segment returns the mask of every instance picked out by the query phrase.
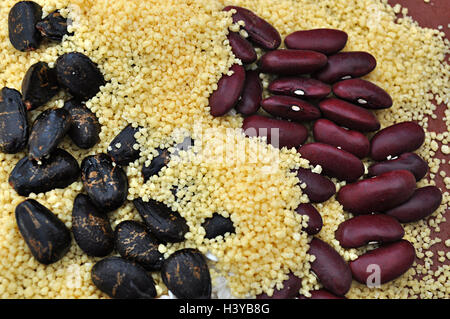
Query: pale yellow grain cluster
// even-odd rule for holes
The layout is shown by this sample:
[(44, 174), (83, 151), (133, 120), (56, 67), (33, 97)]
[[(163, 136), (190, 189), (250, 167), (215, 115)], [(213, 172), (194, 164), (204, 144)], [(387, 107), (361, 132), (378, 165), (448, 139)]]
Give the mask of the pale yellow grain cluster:
[[(152, 198), (164, 202), (187, 219), (190, 230), (184, 243), (160, 246), (160, 251), (167, 255), (179, 248), (196, 247), (215, 256), (219, 261), (210, 261), (213, 278), (225, 276), (235, 297), (252, 297), (263, 292), (270, 294), (286, 279), (290, 271), (303, 278), (302, 294), (321, 286), (309, 270), (312, 257), (307, 254), (309, 238), (301, 229), (306, 220), (293, 213), (298, 204), (308, 201), (291, 169), (310, 166), (295, 151), (277, 150), (257, 139), (246, 139), (238, 129), (243, 119), (235, 114), (214, 119), (209, 115), (208, 97), (217, 87), (217, 82), (233, 63), (241, 63), (233, 57), (226, 37), (228, 30), (239, 31), (228, 13), (220, 12), (224, 6), (234, 4), (247, 7), (274, 25), (283, 36), (297, 30), (327, 27), (341, 29), (350, 34), (346, 50), (363, 50), (372, 53), (378, 61), (377, 69), (366, 77), (388, 91), (394, 99), (394, 108), (377, 112), (383, 127), (406, 120), (418, 120), (426, 129), (435, 116), (436, 104), (449, 102), (449, 65), (443, 62), (450, 45), (440, 31), (421, 28), (406, 15), (406, 8), (388, 6), (385, 0), (266, 1), (262, 0), (185, 0), (147, 0), (37, 0), (47, 13), (58, 8), (72, 21), (73, 37), (66, 38), (61, 45), (47, 44), (35, 52), (21, 53), (13, 49), (8, 40), (7, 15), (15, 0), (2, 0), (0, 4), (0, 85), (19, 89), (28, 66), (39, 61), (54, 62), (59, 55), (72, 51), (82, 51), (98, 64), (108, 82), (86, 105), (96, 113), (102, 125), (101, 143), (89, 151), (80, 151), (67, 138), (62, 145), (80, 161), (87, 155), (106, 151), (111, 140), (129, 123), (144, 127), (136, 136), (141, 152), (141, 158), (126, 168), (130, 186), (128, 200), (141, 197), (145, 200)], [(14, 219), (14, 209), (21, 200), (7, 183), (8, 174), (24, 153), (0, 156), (0, 298), (106, 298), (90, 281), (90, 268), (100, 259), (88, 257), (73, 243), (69, 252), (61, 261), (45, 267), (34, 260), (19, 233)], [(405, 237), (415, 245), (419, 260), (403, 277), (378, 289), (370, 289), (355, 282), (347, 296), (351, 298), (449, 298), (449, 239), (439, 237), (439, 231), (449, 225), (444, 216), (448, 210), (450, 179), (442, 169), (449, 163), (435, 158), (438, 154), (448, 155), (450, 110), (446, 107), (444, 120), (447, 130), (442, 132), (427, 131), (425, 144), (418, 152), (431, 166), (430, 180), (421, 181), (420, 187), (441, 180), (446, 186), (443, 204), (429, 220), (407, 225)], [(351, 217), (333, 197), (327, 202), (316, 206), (323, 216), (324, 228), (318, 236), (332, 245), (349, 261), (373, 247), (348, 250), (341, 248), (333, 234), (341, 222)], [(157, 175), (144, 184), (141, 174), (142, 165), (150, 163), (158, 147), (170, 147), (188, 134), (195, 139), (195, 147), (182, 153)], [(82, 184), (78, 182), (65, 189), (32, 196), (49, 208), (70, 227), (73, 200), (82, 190)], [(216, 212), (232, 219), (237, 233), (212, 240), (205, 239), (201, 224)], [(124, 219), (141, 220), (132, 204), (128, 203), (110, 215), (113, 228)], [(158, 273), (153, 273), (159, 296), (168, 293)], [(66, 96), (61, 94), (45, 107), (61, 107)], [(444, 242), (442, 253), (432, 257), (429, 249)], [(264, 87), (272, 77), (262, 76)], [(170, 191), (175, 185), (178, 189), (177, 198)], [(33, 111), (31, 120), (40, 112)], [(396, 13), (404, 16), (396, 19)]]

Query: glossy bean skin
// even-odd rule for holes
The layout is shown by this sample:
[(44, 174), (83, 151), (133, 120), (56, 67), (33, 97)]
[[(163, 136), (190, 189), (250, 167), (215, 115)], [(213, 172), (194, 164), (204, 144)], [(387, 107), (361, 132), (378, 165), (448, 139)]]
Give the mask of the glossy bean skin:
[(411, 121), (395, 124), (380, 131), (371, 139), (371, 158), (376, 161), (381, 161), (385, 160), (390, 156), (394, 157), (408, 152), (412, 152), (421, 147), (425, 140), (425, 133), (422, 127), (416, 123)]
[(241, 97), (236, 106), (237, 111), (245, 116), (252, 115), (256, 113), (259, 110), (262, 99), (263, 91), (263, 86), (260, 77), (259, 78), (260, 72), (257, 70), (250, 70), (246, 72), (246, 76), (244, 88), (242, 92)]
[(320, 102), (318, 106), (321, 111), (323, 116), (339, 125), (343, 126), (349, 129), (361, 132), (369, 132), (378, 131), (380, 128), (380, 123), (376, 116), (370, 111), (358, 106), (336, 98), (329, 98)]
[(263, 100), (261, 103), (262, 108), (267, 112), (275, 117), (279, 117), (292, 120), (298, 122), (312, 121), (318, 119), (321, 115), (320, 110), (311, 104), (303, 100), (294, 97), (286, 96), (273, 96)]
[(205, 230), (205, 238), (212, 239), (218, 236), (223, 236), (227, 233), (235, 233), (235, 228), (233, 223), (230, 218), (226, 218), (221, 215), (215, 212), (212, 217), (206, 219), (202, 226)]
[(135, 149), (134, 146), (138, 143), (134, 135), (140, 131), (140, 127), (133, 127), (130, 123), (113, 139), (109, 146), (108, 150), (108, 154), (110, 155), (114, 162), (120, 165), (125, 166), (134, 161), (138, 159), (140, 155), (140, 148)]
[(323, 226), (323, 221), (321, 216), (317, 209), (311, 204), (307, 203), (303, 203), (299, 205), (295, 211), (296, 213), (301, 215), (305, 215), (309, 217), (308, 224), (308, 226), (303, 230), (309, 235), (314, 235), (318, 233), (319, 233)]
[(367, 157), (370, 151), (370, 142), (366, 136), (359, 132), (346, 129), (337, 125), (326, 119), (319, 119), (314, 123), (313, 132), (315, 141), (335, 146), (336, 147), (340, 147), (344, 150), (351, 153), (361, 159)]
[(260, 60), (260, 67), (262, 72), (265, 73), (288, 76), (289, 75), (295, 75), (308, 74), (317, 71), (326, 65), (327, 61), (327, 57), (321, 53), (305, 50), (294, 50), (285, 49), (279, 50), (271, 51), (262, 56)]
[(364, 52), (341, 52), (328, 57), (328, 63), (325, 67), (314, 74), (314, 77), (323, 82), (328, 83), (334, 83), (348, 77), (353, 78), (361, 77), (368, 74), (374, 70), (377, 64), (376, 60), (370, 53)]
[(245, 69), (241, 66), (235, 63), (230, 69), (234, 73), (230, 76), (224, 74), (219, 81), (217, 90), (212, 93), (209, 99), (210, 110), (210, 114), (215, 117), (223, 116), (233, 109), (238, 102), (240, 96), (243, 90), (245, 83)]
[(254, 63), (257, 59), (257, 55), (255, 50), (250, 42), (246, 39), (242, 37), (239, 33), (235, 32), (230, 32), (227, 37), (229, 41), (232, 51), (236, 57), (241, 60), (243, 64), (249, 64)]
[(60, 89), (58, 84), (55, 70), (50, 68), (46, 62), (37, 62), (28, 69), (22, 81), (22, 89), (23, 99), (28, 111), (29, 110), (33, 110), (47, 103), (58, 93)]
[(322, 28), (322, 29), (303, 30), (294, 32), (285, 37), (284, 41), (287, 48), (299, 50), (310, 50), (329, 55), (333, 54), (343, 49), (346, 45), (349, 36), (344, 31), (333, 29)]
[(392, 160), (389, 160), (373, 164), (369, 168), (368, 173), (371, 177), (380, 175), (387, 172), (398, 170), (407, 170), (414, 174), (416, 181), (420, 181), (427, 173), (429, 169), (428, 163), (415, 153), (404, 153), (397, 158)]
[(301, 190), (309, 197), (310, 202), (315, 203), (321, 203), (326, 201), (332, 197), (336, 192), (336, 187), (334, 183), (326, 177), (319, 174), (315, 173), (310, 170), (302, 168), (298, 168), (297, 177), (301, 183), (305, 183), (307, 187)]
[(402, 240), (394, 243), (384, 245), (361, 256), (350, 263), (350, 267), (355, 280), (363, 284), (367, 284), (369, 277), (373, 272), (371, 265), (377, 265), (380, 269), (380, 284), (384, 284), (397, 278), (404, 274), (412, 265), (415, 259), (416, 255), (414, 246), (409, 242), (405, 240)]
[(442, 202), (442, 193), (438, 187), (434, 186), (428, 186), (421, 188), (417, 189), (409, 200), (401, 205), (387, 211), (386, 210), (386, 214), (395, 218), (402, 223), (406, 223), (415, 222), (427, 217), (434, 213), (438, 209)]
[(354, 155), (346, 151), (337, 148), (333, 146), (321, 143), (312, 143), (301, 146), (298, 150), (302, 157), (308, 159), (312, 165), (321, 165), (324, 174), (330, 177), (334, 177), (342, 181), (353, 182), (359, 179), (364, 173), (364, 166), (361, 160)]
[(302, 295), (300, 295), (298, 299), (347, 299), (344, 297), (335, 295), (329, 292), (324, 289), (319, 289), (321, 290), (316, 290), (309, 292), (311, 293), (311, 297), (306, 297)]
[(413, 194), (416, 188), (416, 181), (414, 175), (408, 171), (404, 170), (400, 170), (382, 174), (382, 175), (369, 179), (363, 180), (353, 184), (349, 184), (340, 189), (337, 196), (338, 201), (342, 204), (345, 210), (355, 215), (360, 215), (374, 213), (381, 213), (393, 208), (407, 201)]
[(279, 78), (271, 82), (268, 88), (271, 93), (281, 95), (286, 95), (296, 97), (301, 97), (309, 99), (322, 99), (328, 96), (331, 92), (331, 87), (324, 83), (315, 79), (310, 78), (294, 77), (285, 77)]
[(292, 299), (297, 296), (302, 286), (302, 280), (291, 272), (288, 275), (288, 279), (283, 282), (283, 288), (279, 290), (275, 289), (272, 296), (269, 296), (265, 293), (256, 296), (256, 299)]
[(392, 98), (390, 96), (387, 92), (378, 86), (368, 81), (359, 78), (357, 79), (351, 79), (338, 82), (333, 85), (333, 91), (336, 96), (343, 99), (369, 109), (383, 109), (390, 108), (393, 104)]
[(8, 16), (8, 21), (9, 39), (14, 48), (23, 52), (33, 51), (37, 49), (42, 41), (42, 37), (39, 31), (35, 27), (36, 23), (40, 21), (42, 17), (42, 7), (38, 4), (32, 1), (19, 1), (11, 9)]
[(405, 232), (402, 226), (395, 218), (386, 215), (378, 214), (376, 215), (363, 215), (354, 217), (340, 224), (335, 233), (335, 237), (343, 248), (359, 248), (372, 242), (383, 243), (395, 242), (403, 238)]
[(289, 121), (275, 119), (258, 115), (253, 115), (246, 118), (243, 123), (243, 129), (247, 137), (262, 136), (267, 136), (267, 142), (272, 144), (275, 147), (283, 148), (284, 147), (290, 148), (297, 147), (306, 141), (308, 134), (306, 127), (298, 123), (289, 122)]
[(352, 281), (352, 274), (349, 266), (336, 250), (327, 243), (317, 238), (313, 238), (310, 244), (310, 248), (308, 254), (316, 256), (316, 259), (311, 264), (311, 269), (318, 278), (321, 284), (329, 291), (339, 296), (344, 296), (349, 291)]
[(281, 37), (279, 33), (273, 26), (263, 19), (258, 16), (250, 10), (241, 7), (235, 6), (228, 6), (223, 9), (225, 11), (236, 10), (232, 17), (235, 24), (239, 21), (244, 21), (245, 23), (244, 29), (246, 30), (252, 42), (264, 49), (268, 50), (272, 50), (276, 49), (280, 46), (281, 42)]

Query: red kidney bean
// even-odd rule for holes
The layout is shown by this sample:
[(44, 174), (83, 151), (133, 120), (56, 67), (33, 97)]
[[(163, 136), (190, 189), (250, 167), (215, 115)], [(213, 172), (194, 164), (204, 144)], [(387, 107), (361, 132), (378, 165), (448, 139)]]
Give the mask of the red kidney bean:
[(263, 90), (263, 86), (261, 80), (259, 76), (260, 72), (257, 70), (250, 70), (246, 72), (246, 78), (244, 88), (242, 92), (241, 98), (235, 108), (240, 113), (244, 115), (251, 115), (255, 113), (259, 110), (262, 99)]
[(365, 172), (364, 165), (360, 159), (348, 152), (337, 148), (333, 146), (321, 143), (311, 143), (300, 147), (298, 151), (302, 157), (308, 159), (312, 165), (318, 165), (322, 166), (323, 172), (325, 175), (349, 182), (353, 182), (359, 179)]
[(292, 299), (297, 296), (302, 286), (302, 280), (291, 272), (291, 273), (288, 274), (289, 278), (283, 282), (283, 287), (281, 290), (275, 289), (273, 294), (270, 298), (266, 293), (264, 293), (260, 295), (256, 296), (256, 299)]
[(349, 266), (334, 248), (327, 243), (317, 238), (313, 238), (310, 244), (309, 254), (314, 256), (317, 258), (311, 264), (311, 269), (318, 278), (324, 288), (337, 295), (344, 296), (349, 291), (352, 281), (352, 275)]
[(335, 295), (323, 289), (319, 289), (321, 290), (316, 290), (309, 292), (311, 293), (311, 297), (306, 297), (302, 295), (299, 296), (298, 299), (347, 299), (347, 298)]
[(438, 187), (432, 186), (427, 186), (416, 190), (411, 198), (406, 202), (397, 207), (390, 210), (386, 211), (386, 214), (395, 218), (402, 223), (406, 223), (418, 221), (431, 215), (438, 209), (442, 202), (442, 193)]
[(313, 99), (322, 99), (328, 96), (331, 92), (331, 87), (324, 83), (315, 79), (310, 78), (292, 77), (286, 77), (282, 78), (279, 78), (270, 83), (268, 88), (270, 92), (274, 94), (294, 96), (295, 97), (301, 97)]
[(344, 150), (351, 153), (359, 158), (363, 158), (369, 155), (370, 149), (370, 143), (367, 137), (361, 133), (343, 128), (326, 119), (318, 119), (314, 125), (313, 130), (314, 137), (317, 142), (328, 144), (336, 147), (340, 147)]
[(244, 38), (238, 33), (234, 32), (230, 32), (227, 37), (229, 41), (230, 45), (235, 56), (239, 59), (245, 64), (251, 64), (257, 60), (257, 55), (255, 50), (250, 42)]
[(258, 115), (253, 115), (246, 118), (243, 123), (243, 129), (246, 135), (250, 137), (257, 136), (267, 136), (267, 142), (272, 144), (275, 147), (289, 147), (287, 148), (297, 147), (305, 142), (308, 136), (308, 132), (305, 126), (300, 124)]
[(395, 157), (404, 153), (414, 151), (421, 147), (425, 139), (425, 132), (421, 126), (414, 122), (402, 122), (386, 128), (378, 132), (371, 140), (371, 157), (376, 161), (380, 161), (384, 160), (389, 156)]
[(359, 282), (367, 285), (371, 275), (376, 276), (376, 271), (374, 266), (379, 267), (379, 284), (384, 284), (397, 278), (404, 274), (413, 264), (416, 255), (414, 246), (409, 242), (405, 240), (400, 241), (395, 243), (384, 245), (361, 256), (357, 259), (349, 263), (354, 279)]
[(312, 51), (302, 50), (294, 50), (285, 49), (281, 50), (277, 50), (266, 53), (265, 55), (261, 57), (260, 62), (261, 72), (280, 75), (293, 75), (308, 74), (317, 71), (326, 65), (327, 61), (327, 57), (320, 53)]
[(328, 57), (328, 64), (314, 75), (315, 78), (326, 83), (334, 83), (347, 77), (352, 78), (361, 77), (368, 74), (374, 70), (377, 64), (376, 59), (370, 53), (364, 52), (341, 52)]
[(287, 48), (291, 49), (316, 51), (328, 55), (333, 54), (343, 49), (347, 43), (348, 35), (344, 31), (333, 29), (324, 29), (301, 30), (291, 33), (286, 37), (284, 41)]
[(310, 121), (315, 120), (321, 117), (320, 110), (311, 104), (307, 102), (297, 98), (286, 96), (272, 96), (262, 101), (261, 104), (262, 108), (273, 116), (280, 117), (291, 120), (301, 122), (306, 121)]
[(210, 111), (211, 115), (217, 117), (222, 116), (229, 112), (237, 103), (244, 87), (245, 81), (245, 69), (241, 66), (235, 63), (230, 70), (234, 72), (231, 76), (223, 75), (219, 81), (217, 90), (213, 92), (209, 99)]
[(312, 235), (319, 233), (323, 226), (323, 221), (321, 216), (317, 209), (311, 204), (307, 203), (305, 204), (301, 204), (297, 207), (296, 212), (297, 213), (301, 215), (305, 215), (309, 217), (308, 224), (308, 226), (303, 230), (305, 230), (307, 234)]
[(368, 81), (361, 79), (350, 79), (348, 80), (340, 81), (333, 86), (333, 90), (334, 94), (340, 98), (370, 109), (381, 109), (390, 108), (393, 104), (392, 98), (390, 96), (387, 92), (378, 86)]
[(335, 237), (343, 248), (357, 248), (363, 246), (372, 242), (383, 243), (395, 242), (403, 238), (405, 232), (402, 226), (395, 218), (385, 215), (361, 215), (350, 219), (340, 224), (335, 233)]
[(225, 11), (236, 10), (232, 17), (235, 24), (239, 21), (244, 21), (246, 26), (242, 27), (247, 31), (250, 39), (257, 45), (267, 50), (272, 50), (276, 49), (280, 46), (281, 42), (281, 37), (279, 33), (273, 26), (263, 19), (258, 16), (250, 10), (241, 7), (235, 6), (228, 6), (223, 9)]
[(380, 128), (380, 123), (375, 115), (370, 111), (345, 101), (334, 98), (330, 98), (320, 102), (319, 107), (324, 117), (340, 125), (356, 131), (367, 132), (378, 131)]
[(297, 173), (297, 177), (300, 181), (300, 183), (306, 183), (306, 188), (301, 190), (309, 197), (310, 202), (315, 203), (321, 203), (326, 201), (332, 197), (336, 192), (336, 187), (334, 183), (326, 177), (319, 174), (315, 173), (308, 169), (300, 168)]
[(389, 160), (382, 162), (376, 163), (370, 166), (368, 172), (369, 176), (377, 176), (382, 174), (388, 172), (396, 170), (407, 170), (414, 174), (416, 181), (419, 181), (427, 174), (429, 167), (426, 161), (424, 161), (421, 157), (414, 153), (405, 153), (401, 155), (396, 159)]
[(368, 214), (376, 212), (381, 213), (393, 208), (407, 201), (413, 194), (416, 187), (416, 181), (414, 175), (408, 171), (404, 170), (389, 172), (373, 178), (360, 181), (356, 183), (347, 185), (340, 189), (337, 196), (338, 201), (342, 204), (345, 210), (353, 214), (358, 215)]

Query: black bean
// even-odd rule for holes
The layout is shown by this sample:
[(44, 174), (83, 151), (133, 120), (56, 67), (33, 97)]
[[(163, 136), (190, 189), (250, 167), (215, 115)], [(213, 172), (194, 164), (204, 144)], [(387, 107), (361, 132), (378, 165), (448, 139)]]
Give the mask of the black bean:
[(96, 263), (91, 270), (91, 278), (94, 284), (103, 292), (112, 298), (119, 299), (151, 299), (157, 296), (152, 276), (141, 266), (132, 262), (119, 257), (108, 257)]
[(19, 161), (11, 173), (9, 179), (9, 183), (16, 191), (20, 196), (27, 196), (31, 193), (43, 193), (55, 189), (63, 189), (70, 185), (77, 180), (80, 174), (80, 169), (77, 161), (71, 154), (61, 149), (57, 149), (39, 166), (37, 162), (30, 160), (27, 155)]
[(98, 119), (96, 115), (84, 105), (76, 100), (72, 99), (64, 103), (64, 108), (70, 113), (72, 121), (68, 134), (71, 139), (79, 148), (86, 149), (92, 148), (94, 146), (100, 141), (99, 135), (101, 131), (101, 126)]
[(211, 298), (211, 279), (209, 269), (205, 258), (201, 252), (195, 249), (182, 249), (172, 254), (164, 261), (161, 272), (163, 281), (167, 287), (177, 298), (184, 299), (207, 299)]
[(36, 24), (36, 27), (39, 31), (43, 37), (57, 42), (61, 42), (64, 35), (73, 35), (68, 32), (67, 28), (68, 24), (67, 23), (67, 19), (61, 16), (59, 9), (51, 13), (43, 19)]
[(82, 181), (85, 189), (93, 203), (101, 210), (105, 212), (109, 212), (119, 208), (125, 203), (128, 193), (128, 183), (127, 176), (123, 169), (119, 166), (114, 164), (109, 155), (103, 153), (87, 157), (82, 161), (81, 168)]
[(34, 257), (41, 263), (47, 265), (55, 262), (61, 259), (66, 254), (70, 247), (71, 241), (70, 231), (61, 220), (48, 209), (34, 199), (28, 199), (21, 203), (16, 207), (15, 214), (18, 227), (20, 232)]
[(0, 151), (11, 154), (17, 153), (24, 149), (27, 144), (29, 131), (28, 126), (27, 115), (25, 106), (22, 101), (22, 95), (16, 90), (4, 87), (1, 91), (0, 104)]
[(28, 110), (32, 110), (44, 105), (52, 99), (60, 90), (57, 80), (55, 70), (50, 68), (46, 62), (37, 62), (30, 67), (26, 73), (22, 82), (22, 93), (24, 102)]
[(139, 158), (140, 151), (138, 147), (137, 151), (133, 146), (137, 143), (135, 135), (140, 129), (140, 127), (134, 128), (130, 123), (116, 136), (110, 144), (108, 150), (108, 154), (112, 157), (113, 161), (120, 165), (125, 166)]
[(89, 256), (102, 257), (109, 255), (114, 250), (114, 233), (111, 227), (108, 216), (99, 211), (93, 204), (87, 195), (79, 194), (75, 199), (72, 212), (72, 230), (75, 240), (80, 248)]
[(116, 228), (114, 233), (116, 248), (120, 255), (124, 258), (135, 262), (139, 264), (149, 271), (153, 271), (160, 270), (164, 259), (163, 255), (158, 251), (159, 242), (147, 229), (145, 225), (136, 221), (127, 220), (120, 223)]
[(31, 1), (22, 1), (15, 4), (11, 9), (9, 13), (8, 20), (9, 38), (12, 45), (18, 50), (23, 52), (36, 50), (40, 45), (42, 38), (41, 34), (35, 27), (36, 23), (42, 19), (42, 7), (36, 3)]
[(73, 52), (71, 53), (67, 53), (59, 57), (56, 62), (56, 69), (58, 82), (63, 87), (67, 88), (72, 95), (82, 101), (88, 100), (95, 96), (100, 90), (101, 86), (105, 85), (105, 81), (103, 76), (98, 67), (90, 58), (83, 54), (78, 52)]
[(58, 109), (49, 109), (43, 112), (38, 116), (33, 124), (30, 134), (29, 141), (29, 158), (38, 161), (44, 159), (56, 149), (68, 131), (71, 125), (71, 115), (64, 109), (60, 108)]
[(218, 236), (222, 236), (228, 233), (235, 233), (234, 225), (230, 218), (226, 218), (221, 215), (215, 212), (212, 217), (206, 219), (202, 226), (206, 232), (205, 238), (210, 239), (214, 238)]
[(154, 236), (159, 240), (166, 243), (184, 242), (184, 235), (189, 231), (189, 227), (187, 224), (185, 219), (176, 212), (172, 211), (169, 207), (162, 203), (151, 199), (149, 202), (145, 202), (141, 199), (135, 199), (133, 202), (143, 220)]

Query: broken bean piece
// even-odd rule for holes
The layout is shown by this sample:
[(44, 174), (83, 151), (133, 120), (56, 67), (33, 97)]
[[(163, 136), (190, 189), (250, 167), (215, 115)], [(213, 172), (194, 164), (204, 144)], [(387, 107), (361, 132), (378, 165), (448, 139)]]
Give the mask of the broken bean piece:
[(68, 26), (67, 19), (61, 16), (59, 10), (55, 10), (43, 19), (36, 24), (36, 27), (39, 31), (43, 37), (60, 43), (65, 35), (73, 35), (73, 33), (70, 34), (67, 29)]
[(135, 149), (135, 145), (138, 145), (134, 134), (139, 133), (140, 127), (133, 127), (130, 123), (116, 136), (110, 144), (108, 148), (108, 154), (112, 157), (113, 161), (120, 165), (125, 166), (139, 158), (140, 152), (139, 148)]
[(22, 82), (22, 89), (23, 99), (28, 111), (29, 110), (33, 110), (44, 105), (52, 99), (60, 90), (57, 80), (55, 70), (50, 68), (46, 62), (38, 62), (31, 66), (26, 73)]
[(206, 219), (202, 226), (206, 230), (205, 238), (212, 239), (218, 236), (223, 236), (227, 233), (234, 233), (235, 231), (234, 225), (230, 218), (226, 218), (221, 215), (215, 212), (212, 217)]

